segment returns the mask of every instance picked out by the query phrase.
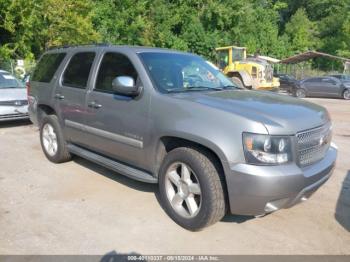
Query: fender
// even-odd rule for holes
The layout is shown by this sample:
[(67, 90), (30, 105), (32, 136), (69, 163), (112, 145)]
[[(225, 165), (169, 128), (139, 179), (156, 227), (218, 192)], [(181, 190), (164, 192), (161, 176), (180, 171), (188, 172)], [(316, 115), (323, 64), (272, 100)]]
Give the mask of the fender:
[(198, 145), (208, 149), (214, 153), (218, 158), (224, 170), (225, 175), (229, 173), (230, 168), (229, 163), (226, 157), (224, 152), (221, 150), (220, 146), (213, 142), (203, 137), (195, 135), (195, 134), (187, 132), (165, 132), (167, 133), (162, 133), (162, 135), (155, 140), (154, 147), (153, 149), (155, 158), (151, 160), (155, 162), (154, 166), (153, 173), (156, 177), (157, 176), (160, 165), (157, 165), (157, 163), (161, 164), (160, 163), (157, 158), (160, 156), (156, 153), (160, 149), (161, 143), (161, 139), (164, 137), (169, 137), (181, 139)]

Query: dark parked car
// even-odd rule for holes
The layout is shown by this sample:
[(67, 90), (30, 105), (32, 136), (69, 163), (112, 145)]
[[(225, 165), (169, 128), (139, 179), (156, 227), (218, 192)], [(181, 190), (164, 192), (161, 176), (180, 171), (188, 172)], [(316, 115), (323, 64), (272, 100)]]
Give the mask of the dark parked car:
[(279, 78), (280, 84), (280, 90), (282, 90), (287, 91), (287, 92), (292, 94), (295, 92), (297, 81), (295, 77), (287, 74), (274, 74), (274, 76)]
[(298, 82), (298, 86), (294, 94), (297, 97), (307, 97), (305, 96), (314, 97), (337, 97), (346, 99), (350, 99), (350, 81), (331, 76), (327, 76), (323, 77), (319, 77), (307, 78), (302, 80)]
[[(43, 151), (49, 160), (56, 163), (67, 161), (74, 155), (81, 156), (134, 179), (159, 185), (160, 200), (167, 214), (180, 225), (191, 230), (198, 230), (219, 221), (227, 212), (244, 215), (261, 215), (292, 206), (306, 199), (330, 177), (336, 160), (337, 150), (331, 143), (331, 123), (327, 109), (303, 100), (271, 93), (242, 90), (234, 86), (222, 73), (199, 56), (165, 49), (121, 46), (85, 46), (53, 49), (43, 55), (32, 75), (29, 92), (29, 110), (32, 121), (40, 126), (40, 138)], [(142, 205), (143, 199), (137, 199), (134, 206)]]

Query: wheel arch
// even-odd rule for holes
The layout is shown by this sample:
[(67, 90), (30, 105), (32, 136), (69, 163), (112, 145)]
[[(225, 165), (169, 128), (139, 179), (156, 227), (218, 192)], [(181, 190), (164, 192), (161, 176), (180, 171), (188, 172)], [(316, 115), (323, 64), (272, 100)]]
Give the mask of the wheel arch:
[(37, 116), (39, 127), (41, 123), (43, 118), (47, 115), (56, 114), (56, 112), (54, 108), (46, 104), (38, 104), (37, 107)]
[(342, 91), (341, 94), (342, 98), (344, 98), (344, 94), (346, 91), (350, 91), (350, 88), (345, 87)]
[(174, 149), (182, 147), (190, 147), (196, 149), (201, 152), (202, 152), (212, 161), (220, 176), (225, 196), (228, 206), (230, 206), (228, 195), (227, 181), (226, 176), (227, 172), (229, 169), (228, 163), (225, 159), (222, 152), (218, 148), (213, 149), (213, 146), (191, 139), (182, 138), (177, 136), (164, 136), (159, 138), (156, 154), (155, 174), (157, 178), (158, 176), (159, 170), (163, 161), (163, 160), (167, 153)]
[(159, 138), (156, 149), (155, 160), (155, 168), (154, 172), (157, 177), (158, 173), (163, 160), (167, 153), (176, 148), (183, 147), (190, 147), (195, 148), (201, 150), (215, 161), (216, 166), (225, 178), (226, 171), (228, 167), (228, 163), (225, 159), (224, 153), (217, 147), (211, 144), (203, 143), (203, 141), (199, 141), (194, 139), (190, 139), (184, 138), (177, 136), (163, 136)]

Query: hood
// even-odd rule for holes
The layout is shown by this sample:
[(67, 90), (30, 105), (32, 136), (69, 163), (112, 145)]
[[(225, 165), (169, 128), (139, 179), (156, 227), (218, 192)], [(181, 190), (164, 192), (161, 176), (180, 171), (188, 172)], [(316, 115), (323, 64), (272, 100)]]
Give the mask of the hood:
[(291, 135), (301, 131), (320, 126), (329, 121), (329, 115), (325, 108), (298, 98), (290, 97), (285, 95), (281, 95), (270, 92), (240, 90), (226, 90), (228, 91), (206, 92), (193, 92), (181, 93), (174, 95), (179, 98), (184, 99), (210, 107), (241, 116), (248, 119), (262, 123), (267, 129), (270, 134), (286, 134)]
[(22, 100), (27, 100), (27, 93), (26, 88), (0, 88), (0, 101), (5, 101)]

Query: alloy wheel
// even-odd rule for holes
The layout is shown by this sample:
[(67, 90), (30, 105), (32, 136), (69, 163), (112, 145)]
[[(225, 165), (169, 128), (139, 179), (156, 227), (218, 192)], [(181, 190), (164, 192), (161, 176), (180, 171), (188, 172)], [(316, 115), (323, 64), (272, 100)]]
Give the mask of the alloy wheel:
[(187, 164), (180, 162), (176, 162), (171, 165), (168, 169), (165, 176), (165, 187), (167, 198), (175, 212), (181, 216), (187, 218), (191, 218), (195, 217), (198, 213), (201, 207), (202, 198), (201, 189), (198, 178), (191, 168)]
[(57, 136), (51, 124), (47, 123), (43, 126), (42, 139), (45, 150), (50, 156), (54, 156), (57, 152), (58, 146), (57, 140)]

